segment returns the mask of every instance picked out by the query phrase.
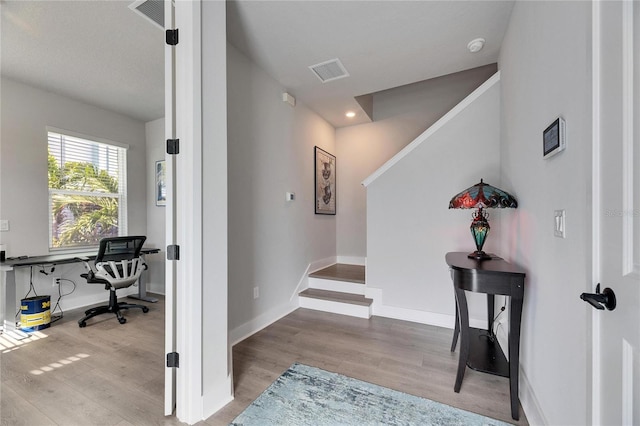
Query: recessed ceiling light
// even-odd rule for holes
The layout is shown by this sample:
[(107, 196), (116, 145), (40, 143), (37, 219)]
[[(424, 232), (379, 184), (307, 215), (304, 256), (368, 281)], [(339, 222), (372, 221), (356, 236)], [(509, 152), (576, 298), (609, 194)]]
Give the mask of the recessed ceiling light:
[(479, 52), (483, 47), (485, 43), (485, 39), (483, 38), (476, 38), (468, 43), (467, 47), (470, 52), (473, 53)]
[(355, 117), (356, 113), (352, 111), (349, 111), (345, 113), (346, 117), (351, 118)]

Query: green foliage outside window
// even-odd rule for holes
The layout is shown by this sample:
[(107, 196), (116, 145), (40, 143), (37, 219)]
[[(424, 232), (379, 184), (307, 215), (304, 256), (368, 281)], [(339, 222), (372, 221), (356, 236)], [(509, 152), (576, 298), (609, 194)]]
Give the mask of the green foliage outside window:
[(54, 156), (49, 153), (48, 158), (48, 176), (51, 201), (52, 238), (51, 243), (52, 248), (97, 245), (103, 237), (118, 236), (119, 199), (117, 179), (89, 162), (66, 162), (61, 166)]

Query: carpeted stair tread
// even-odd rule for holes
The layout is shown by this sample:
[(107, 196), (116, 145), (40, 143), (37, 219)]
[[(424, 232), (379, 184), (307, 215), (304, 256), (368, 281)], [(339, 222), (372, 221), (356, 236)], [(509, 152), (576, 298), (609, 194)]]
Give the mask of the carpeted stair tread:
[(309, 274), (309, 277), (341, 281), (345, 281), (354, 283), (365, 284), (365, 266), (346, 264), (339, 264), (339, 263)]
[(309, 288), (299, 293), (299, 297), (306, 297), (337, 302), (365, 306), (371, 306), (373, 300), (360, 295), (353, 294), (333, 291)]

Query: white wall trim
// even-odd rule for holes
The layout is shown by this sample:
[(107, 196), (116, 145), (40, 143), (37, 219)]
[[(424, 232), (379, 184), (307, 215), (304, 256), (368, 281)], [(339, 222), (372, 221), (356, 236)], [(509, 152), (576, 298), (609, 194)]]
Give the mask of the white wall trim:
[(294, 311), (299, 308), (299, 299), (298, 294), (308, 288), (308, 275), (311, 273), (336, 263), (336, 257), (330, 257), (312, 262), (307, 266), (291, 296), (288, 303), (278, 306), (229, 331), (229, 340), (233, 346), (249, 337)]
[(533, 388), (527, 376), (520, 365), (519, 374), (519, 380), (520, 386), (519, 397), (523, 410), (530, 425), (534, 426), (537, 425), (547, 425), (549, 424), (545, 417), (538, 401), (533, 391)]
[(237, 327), (229, 332), (229, 340), (233, 346), (258, 332), (299, 308), (297, 298), (294, 302), (290, 302), (272, 309), (245, 323)]
[(307, 267), (300, 279), (290, 298), (290, 302), (296, 300), (295, 304), (298, 306), (297, 298), (299, 293), (305, 290), (309, 287), (308, 282), (308, 276), (309, 274), (327, 267), (336, 263), (336, 257), (329, 257), (317, 261), (311, 262)]
[(500, 70), (486, 81), (459, 103), (403, 149), (379, 168), (362, 182), (363, 186), (367, 187), (374, 181), (420, 145), (441, 128), (459, 114), (467, 107), (494, 85), (500, 81)]
[(365, 257), (355, 256), (337, 256), (337, 263), (344, 264), (356, 265), (365, 266), (366, 262), (366, 258)]
[(201, 0), (175, 3), (176, 27), (184, 29), (180, 33), (180, 47), (176, 47), (176, 134), (188, 141), (177, 156), (175, 197), (177, 220), (177, 242), (180, 246), (181, 258), (177, 265), (177, 282), (182, 283), (177, 289), (176, 300), (176, 349), (181, 359), (180, 368), (176, 369), (176, 418), (191, 425), (203, 420), (204, 410), (203, 385), (203, 300), (202, 211), (202, 105), (201, 46), (202, 42), (201, 21)]
[[(203, 414), (203, 420), (211, 416), (221, 409), (226, 405), (234, 400), (234, 395), (230, 396), (226, 393), (223, 395), (215, 395), (209, 394), (203, 396), (203, 405), (204, 409)], [(229, 376), (229, 389), (232, 389), (231, 379)]]
[[(413, 322), (452, 329), (454, 328), (455, 320), (455, 315), (437, 313), (412, 309), (391, 306), (382, 304), (383, 297), (381, 289), (375, 288), (367, 287), (365, 291), (365, 297), (370, 298), (374, 300), (372, 307), (374, 316), (378, 316), (395, 319)], [(469, 321), (471, 327), (478, 328), (487, 328), (487, 321), (470, 318)]]
[(309, 274), (325, 268), (334, 264), (337, 262), (337, 257), (334, 256), (326, 258), (320, 260), (311, 262), (308, 267), (305, 273), (304, 277), (307, 277)]
[[(61, 302), (65, 311), (81, 308), (85, 308), (91, 305), (100, 304), (108, 304), (109, 296), (109, 292), (105, 291), (100, 293), (82, 296), (70, 299), (68, 305), (63, 295)], [(136, 295), (138, 292), (137, 284), (125, 289), (118, 290), (117, 295), (119, 299), (130, 295)], [(55, 305), (55, 298), (58, 298), (54, 291), (51, 296), (52, 306)], [(153, 309), (153, 304), (149, 304), (150, 309)], [(87, 283), (81, 283), (78, 285), (83, 285)]]
[[(176, 305), (177, 261), (164, 261), (165, 273), (165, 353), (176, 352)], [(175, 57), (175, 51), (173, 47), (165, 44), (165, 120), (164, 125), (165, 139), (174, 138), (176, 133), (175, 120), (176, 86)], [(166, 155), (166, 192), (165, 225), (164, 229), (165, 237), (165, 245), (172, 245), (177, 244), (175, 223), (176, 217), (175, 184), (176, 180), (175, 173), (176, 155)], [(165, 367), (165, 384), (164, 415), (169, 416), (174, 413), (176, 406), (177, 380), (176, 368)], [(168, 30), (175, 27), (175, 8), (171, 1), (165, 1), (165, 25)]]
[[(601, 72), (601, 2), (595, 0), (592, 4), (592, 143), (592, 189), (591, 193), (592, 229), (591, 237), (592, 245), (592, 268), (591, 272), (593, 282), (600, 282), (600, 231), (601, 215), (600, 211), (601, 201), (600, 189), (601, 175), (600, 158), (601, 140), (600, 136)], [(600, 331), (599, 312), (593, 308), (591, 314), (591, 335), (592, 339), (591, 352), (591, 371), (590, 380), (591, 402), (591, 424), (599, 424), (601, 416), (601, 399), (600, 364), (601, 360), (600, 345)]]
[(634, 263), (635, 257), (633, 240), (635, 220), (635, 216), (631, 213), (638, 207), (634, 205), (634, 167), (634, 100), (633, 96), (634, 90), (634, 27), (633, 23), (634, 11), (634, 2), (622, 2), (622, 109), (623, 163), (623, 200), (622, 213), (623, 227), (622, 231), (623, 247), (622, 258), (623, 275), (640, 276), (640, 266)]

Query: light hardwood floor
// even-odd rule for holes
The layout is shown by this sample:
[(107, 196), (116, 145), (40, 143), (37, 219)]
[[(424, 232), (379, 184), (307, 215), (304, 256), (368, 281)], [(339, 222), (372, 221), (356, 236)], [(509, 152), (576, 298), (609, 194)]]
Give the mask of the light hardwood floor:
[[(30, 339), (18, 342), (0, 336), (2, 354), (0, 358), (0, 424), (5, 425), (140, 425), (180, 424), (175, 418), (163, 417), (164, 379), (164, 304), (162, 300), (158, 303), (145, 303), (151, 310), (145, 315), (138, 309), (125, 311), (126, 324), (120, 325), (114, 315), (106, 314), (89, 320), (85, 328), (78, 328), (77, 320), (83, 316), (83, 310), (65, 312), (64, 318), (47, 329), (34, 333)], [(136, 302), (122, 297), (121, 301)], [(105, 290), (105, 303), (109, 295)]]
[[(0, 424), (5, 425), (180, 425), (175, 417), (163, 417), (164, 343), (164, 304), (162, 298), (158, 304), (147, 304), (151, 310), (147, 315), (136, 309), (125, 313), (128, 323), (121, 325), (109, 314), (89, 321), (87, 328), (79, 329), (76, 322), (82, 315), (82, 311), (67, 312), (64, 319), (25, 342), (19, 344), (0, 337), (1, 352), (0, 361)], [(458, 354), (449, 352), (452, 330), (377, 317), (367, 320), (308, 310), (299, 309), (233, 347), (235, 399), (215, 415), (205, 420), (201, 425), (226, 425), (295, 361), (420, 396), (512, 423), (510, 416), (507, 379), (467, 370), (460, 394), (453, 393)], [(521, 424), (527, 424), (521, 410)]]
[(508, 379), (481, 373), (467, 369), (460, 394), (453, 391), (456, 373), (458, 352), (452, 354), (450, 350), (452, 330), (437, 327), (378, 317), (362, 319), (304, 309), (299, 309), (233, 347), (235, 400), (205, 422), (210, 425), (226, 425), (233, 419), (295, 361), (440, 402), (518, 425), (528, 425), (522, 409), (519, 423), (511, 419)]

